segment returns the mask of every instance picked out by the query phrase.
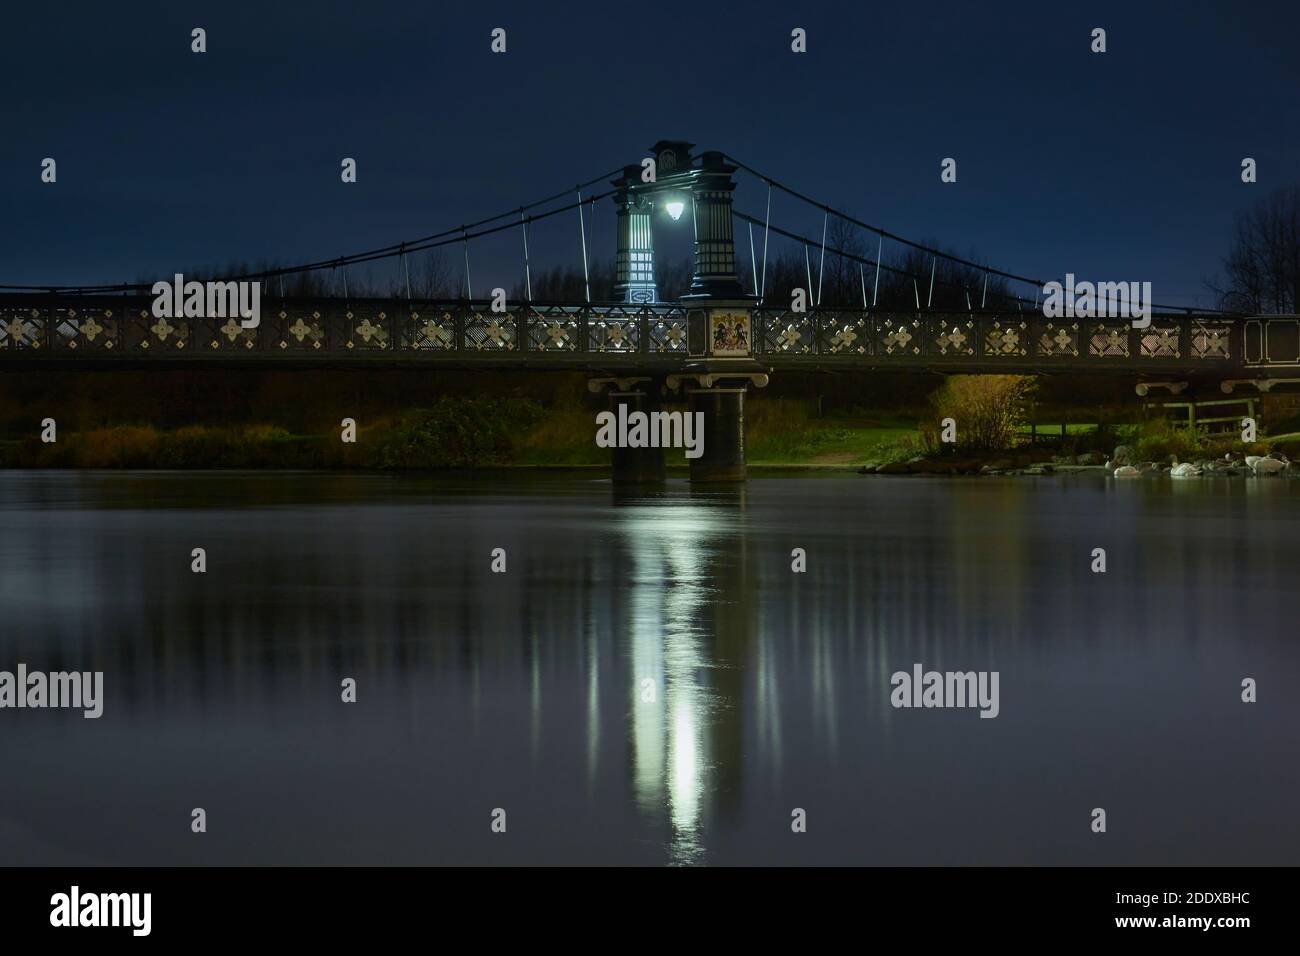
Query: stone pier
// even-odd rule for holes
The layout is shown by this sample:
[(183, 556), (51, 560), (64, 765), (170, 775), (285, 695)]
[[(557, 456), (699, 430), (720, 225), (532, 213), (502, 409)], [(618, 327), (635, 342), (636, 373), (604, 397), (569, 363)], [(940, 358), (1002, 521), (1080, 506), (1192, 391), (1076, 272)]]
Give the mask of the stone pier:
[(691, 482), (744, 482), (747, 476), (744, 442), (744, 409), (745, 385), (735, 387), (687, 388), (689, 412), (703, 412), (704, 432), (702, 455), (689, 461)]
[[(594, 393), (607, 388), (608, 408), (618, 419), (639, 411), (648, 415), (661, 410), (661, 383), (650, 377), (592, 379), (587, 386)], [(664, 482), (665, 477), (664, 449), (659, 447), (613, 447), (611, 451), (613, 481), (619, 484), (651, 484)]]

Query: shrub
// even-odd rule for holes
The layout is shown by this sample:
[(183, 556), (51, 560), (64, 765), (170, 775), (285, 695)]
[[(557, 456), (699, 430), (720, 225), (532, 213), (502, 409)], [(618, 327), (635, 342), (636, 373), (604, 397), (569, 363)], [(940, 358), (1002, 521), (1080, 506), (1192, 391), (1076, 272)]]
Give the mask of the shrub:
[(1167, 460), (1170, 456), (1177, 456), (1180, 461), (1191, 460), (1209, 453), (1203, 448), (1204, 436), (1190, 433), (1187, 428), (1162, 419), (1156, 419), (1143, 424), (1138, 431), (1133, 450), (1138, 460), (1147, 461)]
[(421, 469), (470, 468), (510, 461), (514, 438), (541, 417), (541, 407), (532, 401), (492, 398), (458, 398), (444, 397), (431, 407), (410, 412), (376, 441), (371, 464), (384, 469)]
[(158, 452), (157, 467), (166, 468), (207, 467), (237, 467), (244, 463), (240, 459), (237, 442), (231, 429), (213, 428), (202, 426), (187, 426), (165, 434)]
[(952, 375), (931, 397), (931, 418), (921, 425), (921, 443), (929, 454), (940, 450), (939, 431), (942, 419), (951, 418), (957, 423), (955, 447), (964, 454), (1008, 450), (1017, 443), (1017, 426), (1025, 419), (1034, 394), (1036, 383), (1032, 376), (1000, 375)]
[(1300, 439), (1290, 438), (1282, 440), (1275, 441), (1270, 444), (1270, 450), (1281, 453), (1291, 460), (1300, 460)]
[(90, 468), (145, 468), (154, 467), (160, 436), (154, 428), (145, 426), (118, 426), (71, 434), (67, 441), (69, 458), (79, 467)]

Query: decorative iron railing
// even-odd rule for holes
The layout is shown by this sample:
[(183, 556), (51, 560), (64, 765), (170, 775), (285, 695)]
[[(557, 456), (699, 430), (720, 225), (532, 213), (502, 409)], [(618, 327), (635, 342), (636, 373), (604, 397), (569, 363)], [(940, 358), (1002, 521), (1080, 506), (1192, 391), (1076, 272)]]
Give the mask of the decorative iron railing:
[[(260, 326), (244, 330), (237, 318), (156, 318), (146, 297), (0, 296), (0, 366), (121, 361), (412, 361), (463, 365), (674, 368), (707, 356), (706, 305), (513, 304), (495, 313), (486, 302), (374, 299), (262, 300)], [(1300, 370), (1300, 318), (1160, 315), (1141, 329), (1122, 319), (1051, 319), (1031, 313), (898, 313), (824, 309), (805, 313), (761, 306), (748, 310), (751, 357), (767, 366), (922, 366), (947, 370), (1018, 371), (1112, 369), (1187, 371), (1244, 368)]]
[(687, 356), (686, 310), (673, 305), (513, 305), (498, 313), (485, 303), (374, 300), (263, 300), (259, 327), (243, 329), (238, 318), (156, 318), (151, 311), (152, 300), (111, 297), (62, 300), (0, 297), (0, 359), (55, 359), (218, 360), (270, 358), (439, 359), (514, 364), (523, 359), (584, 359), (603, 361), (656, 359), (673, 364)]
[(870, 313), (856, 310), (797, 313), (786, 309), (755, 309), (756, 341), (766, 362), (775, 364), (780, 357), (835, 363), (910, 364), (945, 367), (978, 366), (983, 368), (1143, 366), (1230, 367), (1242, 363), (1242, 320), (1186, 316), (1153, 316), (1147, 328), (1134, 328), (1130, 321), (1115, 319), (1052, 319), (1029, 313)]

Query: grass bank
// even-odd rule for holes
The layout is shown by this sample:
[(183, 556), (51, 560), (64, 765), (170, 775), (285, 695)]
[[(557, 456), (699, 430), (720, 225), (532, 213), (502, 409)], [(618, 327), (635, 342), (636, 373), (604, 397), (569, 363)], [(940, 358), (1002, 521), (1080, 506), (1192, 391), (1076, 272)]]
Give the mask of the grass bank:
[[(0, 438), (0, 467), (22, 468), (430, 470), (501, 467), (609, 467), (609, 450), (596, 447), (593, 407), (581, 401), (546, 402), (531, 398), (443, 396), (406, 411), (357, 415), (354, 442), (344, 442), (341, 423), (294, 428), (268, 423), (195, 425), (166, 428), (146, 422), (96, 425), (58, 432), (56, 442), (46, 444), (32, 428), (24, 438)], [(934, 448), (930, 409), (876, 411), (858, 408), (817, 416), (814, 403), (798, 398), (763, 398), (746, 403), (746, 451), (749, 464), (758, 469), (867, 469), (948, 454), (952, 449)], [(1093, 423), (1069, 422), (1062, 436), (1060, 424), (1037, 426), (1040, 444), (1030, 445), (1030, 426), (1018, 423), (1009, 431), (1004, 447), (962, 454), (988, 459), (1015, 452), (1017, 460), (1067, 460), (1089, 453), (1103, 461), (1120, 444), (1130, 446), (1134, 460), (1192, 460), (1279, 450), (1300, 459), (1300, 432), (1291, 431), (1251, 443), (1193, 433), (1157, 420), (1136, 426), (1106, 419)], [(669, 468), (687, 466), (681, 450), (667, 451)]]
[[(355, 442), (343, 442), (343, 425), (325, 431), (297, 432), (269, 423), (182, 426), (168, 430), (148, 423), (117, 424), (56, 433), (57, 441), (46, 443), (37, 435), (0, 441), (0, 468), (236, 469), (245, 468), (406, 470), (509, 466), (522, 467), (609, 466), (609, 450), (596, 447), (593, 412), (584, 406), (547, 408), (531, 399), (446, 397), (423, 407), (355, 422)], [(751, 403), (747, 411), (747, 458), (754, 466), (855, 466), (915, 454), (916, 419), (897, 415), (851, 414), (814, 418), (805, 403), (794, 399)], [(668, 450), (668, 466), (686, 466), (682, 450)]]

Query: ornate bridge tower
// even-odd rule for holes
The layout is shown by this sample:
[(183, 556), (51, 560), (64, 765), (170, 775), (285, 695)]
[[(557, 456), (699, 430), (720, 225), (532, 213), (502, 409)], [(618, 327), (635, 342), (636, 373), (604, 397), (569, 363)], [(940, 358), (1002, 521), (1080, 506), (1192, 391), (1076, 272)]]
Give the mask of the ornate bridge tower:
[(731, 209), (735, 167), (726, 163), (720, 152), (705, 152), (697, 164), (690, 152), (694, 145), (686, 142), (662, 140), (650, 148), (655, 164), (655, 178), (646, 182), (644, 166), (626, 165), (620, 178), (612, 183), (616, 189), (614, 200), (617, 208), (616, 295), (628, 304), (647, 304), (659, 301), (654, 276), (653, 214), (658, 206), (675, 222), (689, 211), (695, 235), (692, 286), (687, 299), (702, 298), (745, 299), (736, 273)]
[[(643, 165), (628, 166), (614, 183), (617, 212), (616, 295), (628, 304), (649, 305), (660, 301), (654, 275), (653, 220), (657, 208), (676, 221), (689, 214), (695, 236), (691, 290), (679, 300), (687, 309), (688, 350), (691, 360), (682, 371), (661, 381), (651, 378), (593, 381), (595, 390), (610, 382), (611, 411), (659, 410), (663, 386), (673, 393), (685, 386), (689, 413), (703, 413), (704, 439), (703, 455), (690, 461), (691, 481), (742, 481), (746, 478), (743, 403), (748, 385), (765, 386), (769, 373), (752, 358), (753, 297), (744, 294), (736, 271), (732, 209), (735, 167), (719, 152), (706, 152), (695, 158), (687, 141), (662, 140), (651, 147), (655, 175), (649, 178)], [(636, 449), (615, 455), (615, 480), (641, 481), (663, 475), (662, 449)]]
[(623, 183), (615, 197), (617, 205), (616, 296), (630, 304), (651, 304), (658, 301), (654, 272), (652, 215), (654, 206), (650, 198), (634, 190), (631, 185), (633, 179), (639, 179), (641, 167), (629, 166), (624, 168)]

